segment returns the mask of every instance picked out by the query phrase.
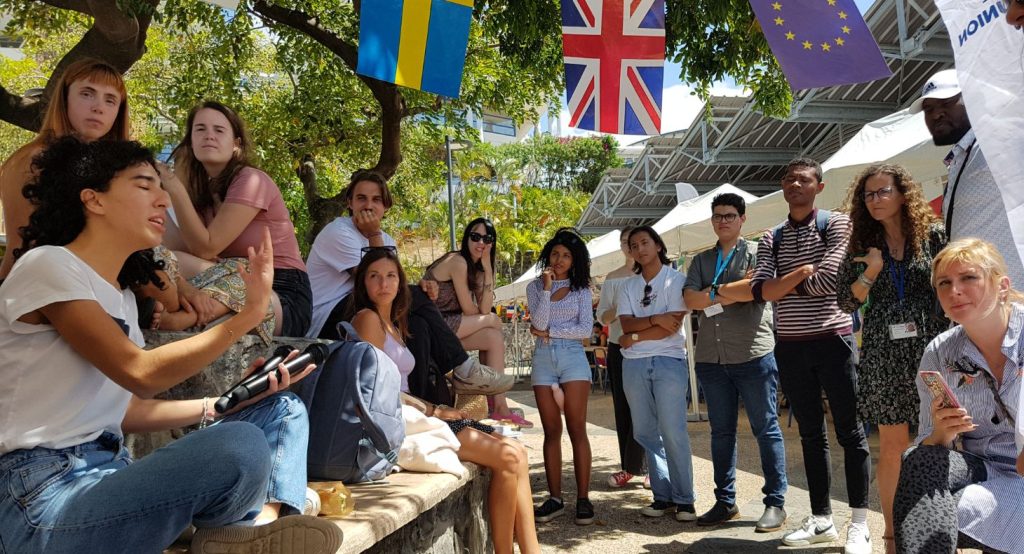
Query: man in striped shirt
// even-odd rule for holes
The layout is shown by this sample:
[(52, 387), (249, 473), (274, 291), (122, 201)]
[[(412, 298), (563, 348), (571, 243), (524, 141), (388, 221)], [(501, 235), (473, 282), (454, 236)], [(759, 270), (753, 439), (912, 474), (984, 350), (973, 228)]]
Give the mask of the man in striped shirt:
[[(757, 261), (751, 283), (753, 297), (757, 302), (776, 301), (777, 337), (775, 355), (779, 369), (781, 386), (799, 426), (812, 513), (799, 528), (784, 536), (783, 543), (792, 547), (836, 540), (838, 533), (832, 521), (830, 501), (831, 466), (822, 401), (822, 389), (826, 394), (839, 443), (844, 449), (847, 489), (852, 515), (845, 552), (849, 554), (871, 553), (871, 545), (866, 522), (871, 453), (856, 413), (857, 357), (850, 316), (839, 309), (836, 298), (837, 272), (846, 252), (852, 226), (847, 215), (835, 213), (820, 223), (814, 199), (824, 188), (820, 165), (812, 159), (799, 158), (790, 162), (781, 184), (789, 209), (788, 220), (781, 225), (781, 233), (771, 229), (764, 234), (758, 246)], [(773, 244), (777, 235), (782, 238), (777, 246)]]

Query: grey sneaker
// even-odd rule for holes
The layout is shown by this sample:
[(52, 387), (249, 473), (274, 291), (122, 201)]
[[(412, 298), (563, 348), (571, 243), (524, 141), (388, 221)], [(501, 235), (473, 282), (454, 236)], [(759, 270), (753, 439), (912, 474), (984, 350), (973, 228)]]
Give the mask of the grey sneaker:
[(465, 377), (460, 377), (457, 372), (453, 372), (453, 386), (455, 394), (472, 395), (491, 395), (503, 393), (511, 389), (514, 384), (514, 377), (510, 375), (500, 374), (491, 368), (473, 359), (469, 374)]
[(342, 544), (343, 535), (336, 523), (325, 519), (302, 515), (294, 515), (280, 518), (266, 525), (254, 526), (234, 526), (215, 528), (205, 528), (197, 530), (191, 544), (190, 553), (195, 554), (216, 554), (260, 552), (262, 554), (330, 554), (336, 552)]

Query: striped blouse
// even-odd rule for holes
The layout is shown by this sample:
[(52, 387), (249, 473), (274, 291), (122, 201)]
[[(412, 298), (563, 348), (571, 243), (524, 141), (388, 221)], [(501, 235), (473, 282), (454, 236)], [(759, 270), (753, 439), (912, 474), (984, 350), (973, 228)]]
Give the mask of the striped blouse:
[[(1013, 508), (1024, 506), (1024, 479), (1015, 472), (1015, 461), (1019, 452), (1015, 442), (1015, 424), (1018, 416), (1024, 358), (1024, 305), (1014, 303), (1001, 350), (1007, 359), (1001, 383), (997, 383), (980, 351), (969, 339), (961, 326), (957, 326), (939, 335), (927, 347), (920, 363), (920, 370), (939, 372), (978, 427), (974, 430), (960, 435), (958, 449), (985, 459), (988, 478), (983, 482), (968, 486), (958, 505), (959, 530), (987, 545), (1005, 552), (1024, 552), (1024, 520)], [(920, 402), (920, 418), (917, 444), (932, 433), (931, 407), (932, 395), (919, 378), (917, 384)], [(997, 390), (1002, 406), (994, 400), (993, 387)]]
[(852, 333), (852, 318), (838, 307), (836, 293), (839, 267), (845, 257), (851, 231), (850, 219), (846, 214), (836, 213), (830, 217), (823, 241), (817, 229), (816, 222), (817, 210), (813, 210), (804, 221), (796, 222), (789, 218), (783, 228), (777, 259), (773, 254), (773, 230), (766, 231), (758, 244), (755, 270), (750, 282), (755, 301), (763, 302), (762, 288), (765, 281), (782, 277), (803, 265), (814, 264), (818, 269), (792, 292), (776, 302), (777, 338), (778, 342), (808, 340)]
[(570, 291), (560, 300), (552, 301), (551, 296), (555, 291), (569, 286), (569, 280), (553, 280), (551, 291), (543, 291), (543, 281), (539, 278), (530, 283), (527, 288), (527, 298), (532, 326), (540, 330), (548, 330), (550, 338), (583, 339), (590, 337), (593, 327), (593, 315), (592, 294), (589, 287)]

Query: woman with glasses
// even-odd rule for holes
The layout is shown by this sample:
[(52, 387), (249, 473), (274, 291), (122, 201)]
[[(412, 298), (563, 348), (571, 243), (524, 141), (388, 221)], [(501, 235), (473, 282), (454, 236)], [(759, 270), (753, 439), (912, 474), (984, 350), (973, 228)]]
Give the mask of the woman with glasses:
[[(463, 233), (460, 250), (448, 253), (434, 262), (426, 269), (424, 278), (438, 283), (438, 292), (434, 301), (446, 323), (459, 339), (466, 351), (478, 350), (482, 362), (499, 373), (504, 374), (505, 348), (502, 322), (491, 310), (494, 298), (494, 266), (497, 234), (492, 222), (486, 218), (480, 217), (469, 222)], [(504, 393), (488, 396), (488, 404), (493, 404), (491, 418), (498, 420), (510, 420), (523, 427), (533, 427), (532, 423), (510, 410)]]
[[(406, 403), (423, 411), (425, 415), (446, 421), (461, 445), (457, 453), (460, 460), (476, 463), (491, 469), (488, 511), (490, 515), (491, 533), (495, 553), (513, 554), (515, 541), (522, 553), (540, 553), (532, 510), (532, 495), (529, 478), (528, 454), (522, 443), (495, 434), (493, 428), (468, 419), (462, 411), (442, 405), (434, 405), (406, 396)], [(355, 285), (347, 311), (346, 320), (350, 320), (361, 339), (383, 351), (396, 365), (401, 375), (402, 393), (409, 394), (409, 377), (415, 365), (413, 355), (405, 343), (409, 336), (408, 315), (412, 303), (411, 292), (394, 247), (372, 247), (363, 248), (364, 255), (354, 273)]]
[(837, 300), (841, 309), (851, 313), (865, 306), (861, 354), (858, 372), (858, 413), (862, 421), (877, 425), (880, 438), (880, 452), (877, 473), (880, 501), (886, 525), (884, 537), (888, 553), (894, 552), (892, 506), (900, 469), (900, 459), (910, 442), (910, 428), (918, 419), (915, 384), (917, 367), (926, 345), (949, 324), (935, 312), (936, 298), (929, 282), (932, 258), (947, 243), (942, 226), (924, 198), (922, 188), (903, 167), (896, 165), (875, 165), (858, 175), (846, 204), (853, 226), (848, 256), (838, 274)]
[(531, 315), (531, 333), (536, 337), (531, 380), (544, 431), (544, 454), (545, 470), (550, 496), (535, 512), (537, 522), (548, 522), (564, 513), (561, 482), (562, 460), (561, 444), (563, 411), (572, 448), (577, 491), (575, 522), (579, 525), (591, 525), (594, 520), (594, 508), (588, 497), (591, 468), (591, 449), (586, 430), (587, 403), (590, 391), (591, 370), (581, 341), (589, 336), (593, 322), (592, 294), (590, 288), (590, 256), (584, 241), (576, 231), (570, 228), (561, 228), (544, 246), (538, 264), (542, 274), (527, 286), (528, 309)]
[(953, 407), (947, 407), (941, 381), (933, 391), (919, 377), (916, 390), (920, 413), (916, 446), (904, 456), (894, 504), (895, 533), (898, 552), (910, 554), (953, 554), (958, 546), (990, 552), (1024, 553), (1024, 521), (1018, 508), (1024, 503), (1024, 481), (1015, 466), (1021, 447), (1015, 440), (1016, 421), (1022, 416), (1018, 406), (1024, 362), (1024, 295), (1012, 288), (1004, 258), (991, 243), (969, 237), (951, 243), (933, 258), (931, 280), (942, 308), (957, 326), (939, 335), (928, 344), (920, 361), (920, 371), (938, 372), (952, 396)]

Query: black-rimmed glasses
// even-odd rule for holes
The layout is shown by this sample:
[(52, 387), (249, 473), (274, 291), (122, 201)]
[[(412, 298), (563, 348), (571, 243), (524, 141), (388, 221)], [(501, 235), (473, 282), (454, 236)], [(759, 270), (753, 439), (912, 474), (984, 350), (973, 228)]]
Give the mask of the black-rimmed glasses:
[(397, 256), (397, 247), (390, 245), (384, 245), (380, 246), (368, 246), (361, 248), (361, 257), (371, 252), (378, 250), (382, 250), (386, 251), (392, 255)]
[(876, 190), (878, 191), (865, 191), (863, 195), (865, 203), (873, 202), (875, 199), (884, 200), (892, 197), (894, 189), (890, 186), (889, 186)]
[(737, 220), (740, 215), (736, 213), (718, 214), (716, 213), (711, 216), (711, 220), (715, 223), (725, 222), (726, 223), (731, 223)]
[(648, 284), (644, 289), (644, 296), (641, 301), (641, 305), (644, 307), (648, 307), (652, 301), (651, 295), (652, 291), (652, 286)]
[(482, 234), (474, 232), (469, 232), (469, 240), (473, 242), (481, 242), (481, 241), (485, 244), (493, 244), (495, 241), (495, 236), (488, 234)]

